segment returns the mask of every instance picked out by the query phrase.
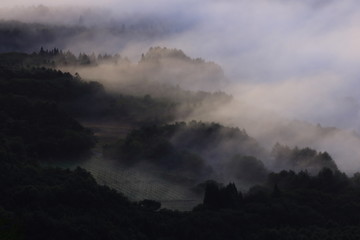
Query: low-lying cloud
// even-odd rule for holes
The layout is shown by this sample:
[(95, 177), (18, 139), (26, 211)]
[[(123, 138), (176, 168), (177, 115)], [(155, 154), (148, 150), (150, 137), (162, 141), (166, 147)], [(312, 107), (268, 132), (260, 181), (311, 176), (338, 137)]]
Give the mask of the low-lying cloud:
[[(93, 42), (69, 42), (66, 48), (74, 50), (119, 53), (136, 61), (152, 46), (160, 46), (181, 49), (190, 57), (200, 57), (220, 64), (232, 83), (227, 91), (234, 95), (235, 101), (231, 106), (198, 118), (217, 120), (249, 129), (250, 134), (273, 143), (276, 139), (290, 142), (294, 145), (307, 141), (322, 151), (327, 150), (338, 158), (349, 159), (339, 165), (340, 169), (348, 169), (360, 159), (356, 138), (351, 134), (352, 130), (360, 131), (359, 82), (360, 73), (358, 65), (360, 61), (360, 47), (358, 43), (360, 14), (359, 4), (355, 0), (341, 1), (309, 0), (305, 1), (285, 0), (244, 0), (234, 1), (230, 0), (170, 1), (161, 0), (151, 1), (120, 1), (110, 0), (102, 1), (101, 10), (96, 10), (99, 5), (98, 1), (77, 1), (77, 6), (86, 6), (87, 10), (73, 10), (71, 1), (10, 1), (6, 0), (1, 2), (3, 7), (24, 6), (41, 4), (50, 6), (50, 9), (41, 8), (30, 11), (29, 15), (18, 14), (26, 10), (18, 7), (2, 14), (2, 18), (7, 19), (15, 18), (19, 20), (45, 22), (50, 18), (52, 24), (81, 24), (90, 28), (96, 26), (101, 29), (111, 23), (117, 26), (121, 23), (137, 26), (134, 31), (149, 19), (156, 19), (151, 27), (159, 26), (163, 29), (177, 29), (153, 38), (137, 38), (136, 34), (130, 35), (135, 39), (120, 43), (119, 36), (109, 34)], [(323, 126), (334, 126), (348, 130), (349, 134), (337, 135), (331, 139), (312, 136), (319, 141), (315, 142), (301, 135), (311, 136), (298, 131), (297, 135), (288, 133), (286, 138), (279, 133), (280, 126), (288, 125), (292, 120), (306, 121), (314, 125), (319, 123)], [(67, 18), (61, 19), (65, 11), (69, 14)], [(43, 16), (33, 14), (43, 10)], [(52, 13), (54, 5), (60, 10)]]

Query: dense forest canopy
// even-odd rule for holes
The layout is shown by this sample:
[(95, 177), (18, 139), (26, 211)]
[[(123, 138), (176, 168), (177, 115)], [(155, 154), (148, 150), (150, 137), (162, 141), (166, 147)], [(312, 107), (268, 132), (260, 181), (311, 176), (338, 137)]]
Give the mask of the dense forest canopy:
[[(105, 86), (110, 93), (104, 93), (103, 87), (98, 83), (94, 81), (86, 82), (81, 80), (80, 74), (76, 73), (74, 78), (78, 78), (78, 81), (63, 80), (60, 78), (71, 78), (68, 74), (57, 71), (44, 69), (50, 67), (60, 67), (65, 65), (77, 68), (83, 66), (93, 68), (96, 72), (98, 66), (102, 64), (111, 65), (115, 64), (115, 69), (119, 63), (122, 66), (126, 60), (122, 60), (119, 55), (110, 55), (106, 54), (92, 57), (86, 54), (80, 54), (76, 57), (72, 52), (64, 52), (56, 48), (49, 50), (44, 50), (42, 47), (39, 52), (35, 52), (31, 54), (15, 53), (7, 53), (1, 54), (0, 64), (6, 72), (8, 78), (19, 78), (25, 75), (47, 75), (52, 79), (48, 81), (28, 80), (21, 84), (27, 84), (31, 85), (28, 91), (42, 91), (52, 97), (59, 96), (65, 104), (69, 101), (75, 100), (76, 104), (67, 104), (69, 108), (78, 107), (70, 111), (80, 115), (88, 111), (87, 115), (100, 116), (123, 114), (123, 117), (136, 118), (138, 122), (150, 120), (163, 122), (185, 117), (194, 112), (205, 111), (216, 108), (232, 100), (231, 96), (223, 92), (218, 91), (213, 93), (202, 91), (196, 91), (196, 92), (185, 90), (176, 85), (159, 81), (151, 81), (141, 78), (132, 78), (122, 82), (117, 82), (115, 87), (104, 82)], [(70, 84), (77, 84), (78, 86), (71, 87), (72, 93), (60, 88), (51, 88), (50, 81), (54, 84), (61, 84), (65, 87)], [(141, 69), (141, 65), (135, 65), (133, 71), (138, 72), (142, 75), (146, 75)], [(17, 80), (10, 82), (12, 88), (17, 88), (15, 86)], [(7, 91), (16, 91), (16, 89), (10, 89)], [(7, 69), (15, 68), (12, 72)], [(73, 94), (73, 98), (70, 98), (69, 94)]]
[[(146, 126), (132, 131), (122, 140), (113, 145), (106, 145), (103, 150), (105, 157), (118, 159), (120, 162), (131, 165), (135, 165), (144, 161), (173, 172), (177, 174), (187, 176), (199, 181), (205, 178), (216, 177), (216, 175), (224, 174), (221, 169), (225, 168), (229, 163), (229, 158), (236, 154), (250, 154), (265, 155), (264, 150), (259, 146), (255, 140), (250, 137), (242, 130), (235, 128), (229, 128), (213, 123), (205, 123), (192, 121), (188, 124), (181, 122), (159, 126), (158, 125)], [(247, 167), (243, 165), (243, 170)]]
[[(55, 48), (51, 50), (42, 47), (38, 52), (30, 53), (12, 52), (0, 54), (0, 162), (1, 166), (0, 175), (0, 236), (9, 239), (234, 239), (309, 239), (339, 238), (357, 239), (359, 235), (360, 193), (359, 173), (349, 176), (342, 172), (330, 154), (307, 147), (290, 147), (282, 143), (276, 144), (270, 152), (243, 129), (212, 122), (179, 120), (193, 116), (195, 112), (213, 110), (231, 101), (233, 97), (223, 92), (217, 91), (213, 92), (185, 90), (167, 77), (172, 73), (187, 87), (193, 83), (216, 85), (226, 81), (222, 69), (214, 63), (188, 57), (180, 50), (155, 47), (150, 49), (133, 68), (134, 72), (145, 69), (148, 78), (134, 78), (132, 83), (143, 84), (144, 88), (135, 93), (135, 88), (125, 81), (123, 92), (116, 89), (110, 92), (105, 84), (60, 70), (65, 66), (77, 69), (95, 69), (103, 65), (117, 67), (131, 64), (126, 58), (116, 55), (75, 54)], [(65, 160), (85, 159), (94, 154), (102, 154), (104, 158), (116, 160), (118, 164), (136, 169), (137, 164), (162, 171), (165, 180), (181, 183), (203, 199), (192, 211), (184, 212), (161, 209), (161, 203), (152, 199), (144, 199), (137, 202), (131, 201), (121, 193), (97, 183), (95, 178), (83, 168), (77, 168), (73, 170), (43, 166), (44, 162), (61, 162)], [(94, 134), (94, 130), (82, 126), (85, 121), (103, 123), (110, 120), (119, 124), (130, 123), (131, 129), (122, 136), (101, 145), (102, 153), (98, 152), (98, 145), (104, 142), (104, 137)], [(330, 134), (338, 129), (317, 127), (325, 134)]]
[(91, 239), (139, 239), (144, 240), (167, 239), (313, 240), (324, 239), (358, 240), (360, 236), (360, 140), (358, 80), (360, 50), (354, 36), (358, 36), (359, 6), (356, 1), (290, 1), (190, 1), (88, 0), (70, 1), (1, 0), (0, 12), (0, 240)]

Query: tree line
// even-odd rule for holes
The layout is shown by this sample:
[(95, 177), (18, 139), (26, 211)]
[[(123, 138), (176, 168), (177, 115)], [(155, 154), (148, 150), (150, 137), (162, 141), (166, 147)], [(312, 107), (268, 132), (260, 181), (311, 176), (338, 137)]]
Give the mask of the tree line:
[[(147, 124), (133, 131), (122, 141), (104, 149), (104, 153), (114, 157), (121, 155), (129, 156), (130, 164), (145, 158), (150, 161), (168, 164), (167, 168), (211, 171), (204, 160), (210, 152), (214, 158), (218, 157), (221, 149), (216, 149), (222, 142), (234, 140), (234, 145), (225, 145), (230, 149), (243, 150), (243, 154), (229, 156), (229, 168), (234, 170), (239, 179), (260, 176), (260, 180), (248, 190), (240, 189), (233, 182), (226, 185), (210, 180), (198, 186), (204, 197), (203, 203), (189, 212), (181, 212), (162, 209), (159, 203), (150, 199), (132, 203), (121, 193), (107, 187), (98, 185), (92, 175), (83, 169), (68, 170), (41, 166), (38, 161), (82, 156), (87, 154), (95, 144), (96, 139), (91, 131), (80, 124), (74, 117), (92, 118), (94, 112), (103, 116), (131, 116), (117, 104), (129, 105), (131, 109), (138, 109), (139, 117), (146, 113), (145, 108), (152, 110), (158, 106), (163, 111), (163, 106), (149, 96), (137, 97), (108, 95), (100, 83), (84, 81), (80, 78), (57, 70), (33, 67), (27, 68), (0, 64), (0, 239), (190, 239), (360, 239), (360, 173), (350, 177), (339, 171), (329, 154), (308, 148), (302, 149), (276, 145), (273, 152), (280, 165), (284, 162), (299, 166), (313, 164), (320, 170), (315, 173), (308, 171), (288, 171), (270, 172), (254, 154), (263, 150), (243, 129), (225, 127), (216, 123), (191, 122), (187, 123), (160, 124), (145, 117)], [(5, 56), (11, 61), (11, 54)]]

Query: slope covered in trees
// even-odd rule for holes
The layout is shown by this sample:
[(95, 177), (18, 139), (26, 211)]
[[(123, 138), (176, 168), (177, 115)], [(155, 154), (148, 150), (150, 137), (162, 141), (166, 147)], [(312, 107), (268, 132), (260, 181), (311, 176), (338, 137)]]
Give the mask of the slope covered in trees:
[[(128, 134), (126, 138), (113, 145), (108, 145), (104, 146), (104, 157), (119, 159), (122, 163), (133, 166), (141, 162), (147, 162), (169, 171), (173, 171), (180, 175), (184, 174), (192, 177), (198, 180), (215, 176), (221, 173), (224, 167), (229, 165), (229, 159), (236, 154), (251, 155), (256, 155), (260, 156), (265, 154), (265, 152), (254, 139), (248, 136), (245, 131), (237, 128), (228, 128), (215, 123), (205, 123), (193, 121), (189, 123), (180, 122), (160, 126), (156, 125), (145, 126), (139, 129), (135, 129)], [(244, 169), (248, 167), (246, 164), (241, 167)], [(250, 174), (258, 174), (254, 172)]]
[(239, 192), (233, 183), (224, 187), (214, 182), (207, 182), (203, 204), (197, 207), (191, 212), (177, 212), (166, 210), (156, 211), (155, 202), (143, 201), (138, 203), (130, 202), (121, 194), (102, 186), (97, 185), (91, 175), (84, 170), (79, 168), (73, 171), (57, 169), (46, 169), (36, 166), (17, 163), (5, 164), (2, 160), (1, 179), (0, 219), (1, 223), (0, 236), (4, 239), (132, 239), (247, 239), (358, 239), (360, 233), (359, 224), (360, 207), (358, 203), (360, 190), (358, 174), (351, 178), (342, 173), (325, 169), (316, 176), (312, 176), (305, 172), (296, 173), (291, 171), (285, 171), (270, 174), (266, 184), (254, 187), (247, 191)]
[(327, 152), (320, 153), (313, 149), (307, 148), (300, 149), (296, 147), (292, 149), (287, 146), (283, 146), (277, 143), (274, 147), (271, 154), (273, 155), (274, 159), (274, 167), (277, 169), (284, 169), (288, 168), (297, 171), (303, 170), (305, 169), (312, 173), (316, 173), (320, 171), (324, 167), (334, 170), (338, 170), (336, 164)]
[(26, 160), (25, 156), (29, 156), (32, 160), (45, 159), (72, 158), (90, 152), (90, 150), (95, 144), (95, 139), (90, 130), (86, 129), (70, 116), (61, 103), (70, 102), (81, 92), (85, 89), (91, 88), (91, 84), (87, 85), (83, 85), (69, 74), (64, 74), (55, 70), (41, 69), (26, 70), (24, 69), (11, 69), (1, 66), (0, 69), (0, 113), (1, 117), (0, 134), (2, 140), (1, 151), (2, 157), (8, 161)]
[(59, 109), (56, 103), (31, 99), (23, 96), (11, 95), (0, 95), (0, 115), (2, 120), (0, 127), (0, 138), (2, 143), (0, 149), (0, 156), (7, 161), (23, 161), (26, 155), (30, 156), (34, 159), (54, 159), (79, 157), (83, 154), (89, 153), (91, 148), (95, 146), (95, 138), (90, 130), (86, 129), (68, 115)]
[(148, 75), (149, 81), (174, 84), (186, 89), (209, 91), (218, 91), (224, 88), (228, 84), (228, 80), (220, 66), (213, 62), (207, 62), (201, 58), (193, 59), (186, 55), (182, 50), (157, 47), (152, 47), (142, 57), (139, 63), (140, 68), (145, 69), (144, 74)]
[(176, 115), (176, 107), (175, 103), (158, 100), (150, 97), (137, 97), (122, 95), (121, 94), (113, 95), (106, 93), (102, 85), (96, 82), (85, 82), (79, 76), (75, 76), (55, 70), (43, 68), (21, 68), (11, 69), (4, 67), (0, 67), (0, 94), (5, 95), (18, 95), (33, 99), (52, 102), (57, 104), (61, 109), (74, 117), (82, 119), (103, 119), (110, 118), (136, 122), (147, 121), (165, 121), (170, 120)]
[[(87, 66), (95, 71), (102, 71), (96, 67), (102, 63), (107, 64), (121, 61), (119, 56), (101, 55), (92, 57), (82, 53), (77, 57), (69, 51), (65, 53), (58, 49), (48, 50), (41, 48), (39, 52), (31, 54), (19, 53), (6, 53), (0, 54), (0, 63), (3, 83), (3, 91), (27, 91), (21, 94), (36, 95), (36, 97), (47, 97), (52, 100), (61, 101), (61, 105), (77, 117), (110, 118), (120, 118), (139, 123), (144, 122), (166, 122), (180, 118), (184, 118), (200, 109), (204, 111), (216, 108), (230, 101), (232, 97), (222, 92), (211, 93), (202, 91), (196, 92), (185, 90), (177, 86), (167, 83), (143, 81), (133, 76), (128, 82), (115, 81), (115, 85), (107, 85), (105, 80), (106, 91), (102, 85), (95, 81), (83, 81), (77, 72), (75, 76), (51, 69), (56, 66), (61, 66), (65, 63), (76, 69), (80, 66)], [(141, 75), (146, 74), (135, 66), (134, 71)], [(29, 87), (19, 87), (20, 85)]]
[(50, 50), (42, 48), (37, 52), (35, 51), (31, 53), (13, 52), (9, 52), (1, 53), (1, 60), (0, 64), (3, 66), (31, 67), (52, 67), (52, 68), (64, 66), (85, 66), (89, 67), (92, 66), (96, 66), (100, 64), (112, 64), (129, 63), (129, 60), (125, 58), (121, 58), (121, 56), (117, 54), (113, 55), (106, 54), (102, 55), (89, 54), (81, 53), (76, 55), (70, 51), (65, 51), (54, 48)]
[[(53, 69), (41, 68), (17, 64), (18, 60), (30, 55), (12, 53), (3, 56), (0, 66), (0, 162), (0, 238), (7, 239), (358, 239), (360, 235), (360, 179), (359, 174), (349, 177), (338, 171), (335, 163), (329, 154), (308, 148), (292, 148), (276, 145), (272, 155), (278, 168), (294, 168), (295, 171), (282, 171), (273, 174), (263, 163), (266, 153), (256, 141), (243, 130), (223, 126), (215, 123), (191, 122), (187, 123), (159, 124), (173, 120), (176, 104), (148, 96), (143, 97), (109, 94), (98, 82), (86, 82), (79, 77)], [(221, 169), (237, 181), (258, 184), (246, 190), (232, 183), (225, 186), (214, 181), (208, 181), (203, 184), (204, 198), (203, 203), (190, 212), (177, 212), (159, 208), (160, 204), (148, 199), (138, 203), (130, 201), (120, 193), (103, 186), (99, 186), (91, 175), (83, 169), (67, 170), (56, 168), (46, 168), (36, 164), (42, 160), (79, 157), (89, 152), (96, 142), (93, 134), (73, 118), (88, 119), (100, 117), (147, 123), (129, 133), (125, 139), (104, 148), (104, 154), (125, 161), (131, 165), (146, 161), (170, 171), (187, 174), (201, 182), (210, 176), (216, 177), (216, 170)], [(8, 64), (14, 58), (14, 64)]]

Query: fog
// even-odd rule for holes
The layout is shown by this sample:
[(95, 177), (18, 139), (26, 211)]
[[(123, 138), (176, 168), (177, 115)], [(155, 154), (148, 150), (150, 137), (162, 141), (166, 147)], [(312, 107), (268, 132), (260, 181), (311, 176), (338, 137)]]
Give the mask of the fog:
[[(358, 149), (359, 139), (352, 131), (360, 131), (358, 81), (360, 74), (358, 63), (360, 59), (360, 45), (356, 43), (360, 32), (358, 25), (360, 18), (360, 10), (356, 1), (332, 1), (318, 0), (314, 1), (276, 0), (267, 1), (263, 0), (203, 0), (194, 2), (188, 1), (124, 1), (107, 0), (100, 3), (96, 1), (77, 1), (76, 6), (70, 1), (5, 1), (0, 4), (6, 9), (1, 10), (1, 18), (32, 22), (72, 25), (80, 24), (89, 28), (94, 27), (101, 29), (111, 23), (115, 27), (119, 24), (134, 25), (137, 30), (145, 23), (153, 22), (146, 29), (154, 29), (154, 26), (162, 26), (155, 37), (149, 38), (133, 35), (125, 43), (117, 36), (102, 32), (104, 36), (81, 42), (74, 38), (70, 40), (64, 48), (75, 51), (119, 53), (123, 56), (127, 56), (134, 62), (140, 61), (142, 53), (146, 53), (151, 46), (159, 46), (181, 49), (189, 56), (215, 62), (221, 66), (230, 83), (222, 89), (233, 95), (235, 99), (232, 104), (211, 112), (195, 114), (191, 118), (206, 120), (212, 120), (247, 129), (248, 133), (269, 148), (278, 141), (285, 144), (302, 146), (309, 145), (321, 151), (329, 151), (342, 170), (351, 172), (360, 169), (360, 153)], [(325, 137), (314, 130), (318, 122), (322, 126), (332, 126), (343, 129)], [(206, 86), (204, 90), (217, 90), (212, 86)], [(44, 9), (40, 4), (50, 7)], [(187, 83), (186, 87), (191, 88), (191, 84)]]

